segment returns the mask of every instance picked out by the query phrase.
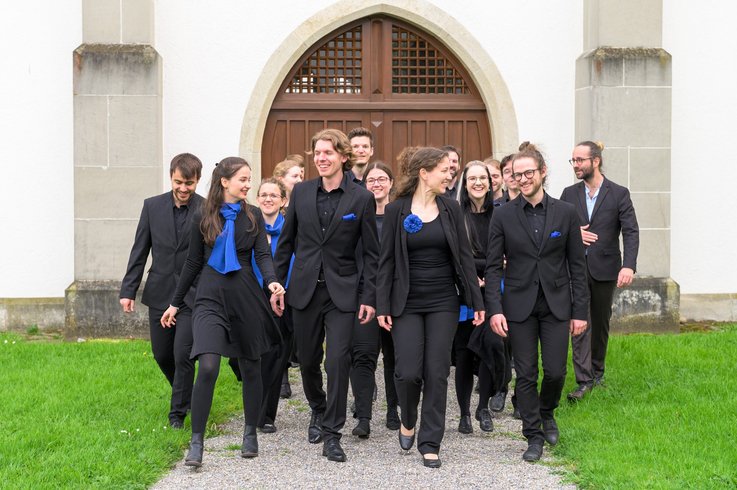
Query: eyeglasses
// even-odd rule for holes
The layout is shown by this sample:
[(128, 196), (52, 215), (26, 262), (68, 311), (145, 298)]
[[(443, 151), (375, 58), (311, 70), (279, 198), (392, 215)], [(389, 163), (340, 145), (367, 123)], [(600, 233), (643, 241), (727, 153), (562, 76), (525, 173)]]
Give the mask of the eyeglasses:
[(267, 199), (276, 200), (281, 199), (281, 196), (280, 195), (272, 194), (259, 194), (258, 197), (260, 199), (266, 200)]
[(531, 169), (520, 173), (521, 172), (514, 173), (512, 174), (512, 178), (517, 181), (521, 181), (523, 175), (528, 180), (533, 178), (534, 174), (540, 170), (541, 169)]
[(480, 182), (483, 183), (488, 181), (488, 177), (486, 176), (470, 176), (466, 178), (467, 182), (472, 183)]
[(584, 161), (593, 159), (591, 158), (593, 157), (590, 157), (586, 158), (581, 158), (569, 159), (568, 162), (572, 165), (576, 164), (579, 165), (583, 163)]
[(367, 178), (365, 182), (367, 186), (371, 186), (378, 183), (380, 185), (385, 185), (391, 180), (387, 177), (383, 176), (382, 177), (374, 178)]

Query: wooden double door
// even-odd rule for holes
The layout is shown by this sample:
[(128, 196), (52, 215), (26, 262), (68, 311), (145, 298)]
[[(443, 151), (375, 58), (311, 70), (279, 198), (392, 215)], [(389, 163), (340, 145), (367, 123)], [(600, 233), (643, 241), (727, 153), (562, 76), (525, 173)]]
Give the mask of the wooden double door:
[[(262, 175), (270, 176), (274, 166), (288, 154), (305, 154), (315, 133), (325, 128), (335, 128), (347, 132), (358, 125), (370, 129), (374, 135), (375, 151), (373, 160), (381, 160), (397, 170), (396, 157), (405, 146), (439, 146), (450, 144), (459, 148), (464, 162), (489, 157), (492, 148), (488, 118), (485, 106), (465, 69), (443, 44), (429, 34), (393, 18), (380, 16), (362, 19), (333, 32), (317, 43), (297, 62), (280, 88), (267, 120), (262, 148)], [(310, 157), (306, 156), (306, 178), (316, 176)]]

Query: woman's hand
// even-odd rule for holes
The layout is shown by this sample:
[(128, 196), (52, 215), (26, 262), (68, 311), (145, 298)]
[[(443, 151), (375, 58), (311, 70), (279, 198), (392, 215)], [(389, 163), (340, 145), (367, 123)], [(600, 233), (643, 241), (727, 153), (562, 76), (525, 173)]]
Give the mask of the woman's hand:
[(164, 313), (160, 321), (162, 327), (167, 328), (172, 327), (170, 326), (175, 325), (176, 321), (175, 316), (177, 315), (179, 308), (170, 305)]
[(392, 319), (390, 315), (381, 315), (377, 316), (378, 323), (381, 328), (383, 328), (388, 331), (391, 331), (392, 327)]
[(472, 322), (473, 326), (478, 326), (483, 324), (485, 319), (485, 311), (481, 310), (483, 311), (474, 311), (474, 318)]

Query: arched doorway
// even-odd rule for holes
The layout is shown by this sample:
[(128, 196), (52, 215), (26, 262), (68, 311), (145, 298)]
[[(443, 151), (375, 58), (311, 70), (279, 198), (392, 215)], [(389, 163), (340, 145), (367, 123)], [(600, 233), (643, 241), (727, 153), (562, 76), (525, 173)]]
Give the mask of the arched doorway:
[[(396, 167), (395, 156), (407, 145), (454, 145), (462, 150), (463, 161), (486, 158), (492, 151), (491, 133), (485, 105), (477, 88), (463, 65), (440, 41), (421, 29), (392, 17), (378, 15), (356, 20), (332, 32), (313, 45), (294, 65), (282, 83), (274, 100), (265, 126), (261, 156), (262, 175), (270, 175), (274, 166), (288, 154), (304, 154), (314, 133), (326, 127), (341, 129), (346, 132), (357, 126), (367, 127), (374, 133), (376, 150), (374, 157)], [(307, 178), (313, 176), (312, 167), (307, 165)]]

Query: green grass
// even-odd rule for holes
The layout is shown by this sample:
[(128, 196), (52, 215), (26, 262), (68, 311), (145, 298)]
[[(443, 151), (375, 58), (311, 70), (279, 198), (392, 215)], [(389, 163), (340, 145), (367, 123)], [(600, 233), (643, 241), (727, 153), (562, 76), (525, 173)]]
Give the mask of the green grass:
[[(0, 419), (0, 488), (145, 488), (154, 482), (182, 457), (189, 438), (189, 418), (185, 430), (175, 431), (167, 428), (170, 388), (151, 355), (149, 342), (140, 341), (93, 341), (74, 343), (28, 341), (19, 335), (1, 334), (0, 339), (0, 402), (3, 410)], [(240, 386), (225, 364), (217, 384), (209, 431), (218, 430), (216, 425), (241, 410)]]
[[(561, 429), (561, 441), (554, 452), (573, 473), (573, 481), (584, 488), (737, 488), (737, 325), (731, 325), (712, 333), (688, 333), (677, 335), (632, 335), (611, 337), (607, 359), (606, 388), (596, 389), (583, 402), (572, 405), (563, 400), (556, 415)], [(574, 388), (573, 374), (571, 368), (564, 394)]]

